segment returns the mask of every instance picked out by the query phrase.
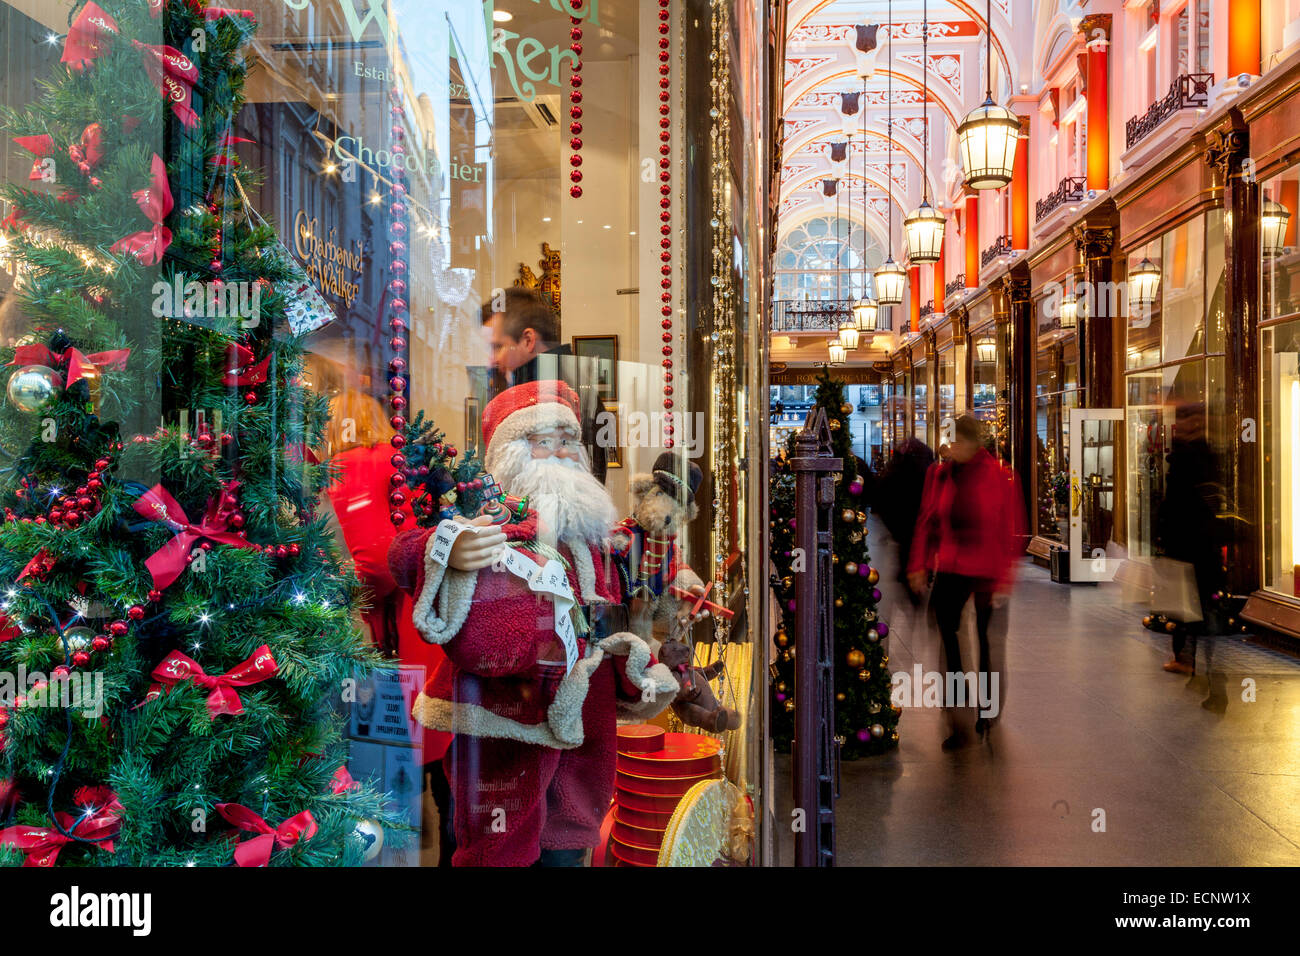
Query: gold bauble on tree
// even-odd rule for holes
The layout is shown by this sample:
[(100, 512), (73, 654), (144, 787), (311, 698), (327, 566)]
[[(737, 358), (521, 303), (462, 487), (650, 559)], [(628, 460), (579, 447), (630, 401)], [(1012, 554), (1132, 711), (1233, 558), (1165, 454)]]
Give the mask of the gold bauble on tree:
[(778, 630), (774, 637), (774, 641), (777, 647), (784, 648), (788, 646), (789, 642), (789, 636), (787, 632), (783, 630)]
[(841, 519), (845, 524), (853, 523), (856, 517), (856, 513), (853, 509), (847, 508), (842, 510), (841, 515)]
[(846, 657), (848, 665), (853, 668), (862, 668), (866, 661), (865, 654), (861, 651), (857, 649), (851, 649), (848, 653)]
[(840, 406), (840, 410), (843, 415), (848, 416), (852, 414), (853, 410), (853, 406), (846, 402)]
[(871, 568), (868, 574), (867, 578), (868, 584), (874, 586), (879, 583), (880, 577), (878, 570), (874, 568)]
[(859, 680), (865, 682), (870, 679), (870, 672), (864, 669), (863, 670), (859, 670), (857, 675)]
[(836, 701), (842, 703), (848, 698), (844, 692), (840, 691), (841, 692), (836, 692), (835, 697)]
[(843, 608), (844, 604), (843, 598), (837, 597), (834, 601), (834, 606), (837, 608)]
[(789, 698), (785, 701), (784, 705), (787, 712), (793, 712), (795, 709), (795, 703), (793, 698)]
[(858, 572), (858, 563), (850, 561), (844, 565), (844, 570), (847, 575), (856, 575)]
[(830, 430), (835, 431), (840, 428), (840, 421), (836, 418), (830, 418), (828, 421), (828, 426)]
[(867, 521), (867, 514), (861, 511), (857, 511), (855, 516), (858, 523), (863, 524)]

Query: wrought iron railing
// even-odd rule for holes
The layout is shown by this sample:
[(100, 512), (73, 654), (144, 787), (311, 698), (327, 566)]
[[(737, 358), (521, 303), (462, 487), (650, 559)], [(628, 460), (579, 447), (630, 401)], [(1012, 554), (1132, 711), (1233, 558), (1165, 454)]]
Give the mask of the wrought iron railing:
[(934, 300), (930, 300), (920, 307), (919, 315), (920, 319), (924, 320), (933, 315), (935, 311), (935, 307)]
[(1170, 116), (1182, 109), (1208, 106), (1208, 92), (1214, 81), (1214, 73), (1181, 74), (1173, 81), (1167, 94), (1161, 99), (1151, 104), (1144, 115), (1127, 119), (1125, 130), (1126, 136), (1126, 149), (1131, 148), (1154, 130)]
[(953, 295), (963, 290), (966, 285), (966, 275), (963, 273), (957, 275), (954, 279), (946, 284), (945, 289), (945, 298)]
[(1010, 236), (1007, 235), (997, 236), (997, 238), (993, 245), (984, 249), (981, 255), (981, 266), (988, 266), (993, 260), (1002, 255), (1008, 253), (1012, 250), (1012, 241)]
[(774, 300), (773, 317), (771, 331), (776, 332), (813, 332), (817, 331), (836, 332), (839, 325), (851, 312), (854, 300), (844, 299), (825, 300)]
[(1086, 176), (1073, 176), (1062, 179), (1056, 189), (1036, 202), (1036, 222), (1041, 221), (1061, 206), (1069, 202), (1077, 202), (1082, 200), (1086, 189)]

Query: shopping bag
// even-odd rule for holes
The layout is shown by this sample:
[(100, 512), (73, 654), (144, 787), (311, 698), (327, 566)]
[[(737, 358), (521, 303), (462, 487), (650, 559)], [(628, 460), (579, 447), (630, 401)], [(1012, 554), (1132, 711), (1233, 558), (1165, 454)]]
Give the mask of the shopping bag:
[(1203, 616), (1194, 567), (1190, 563), (1165, 557), (1156, 557), (1153, 562), (1155, 581), (1151, 611), (1177, 623), (1190, 624), (1203, 620)]

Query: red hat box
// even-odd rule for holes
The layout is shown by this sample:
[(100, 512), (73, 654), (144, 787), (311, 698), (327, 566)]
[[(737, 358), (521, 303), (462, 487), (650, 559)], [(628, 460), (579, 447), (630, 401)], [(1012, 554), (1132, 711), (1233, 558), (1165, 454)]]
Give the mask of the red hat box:
[(642, 848), (626, 845), (615, 838), (611, 846), (611, 853), (619, 861), (627, 865), (646, 867), (657, 867), (659, 848)]
[(615, 842), (631, 847), (658, 850), (661, 846), (665, 831), (640, 828), (625, 824), (616, 813), (612, 832)]
[(700, 781), (713, 778), (716, 774), (711, 773), (699, 774), (683, 777), (647, 777), (630, 774), (620, 769), (616, 771), (616, 788), (644, 795), (672, 797), (675, 801), (679, 799), (693, 786)]
[(622, 754), (639, 754), (661, 750), (664, 746), (665, 732), (662, 728), (648, 724), (630, 724), (617, 727), (617, 751)]
[(615, 801), (620, 808), (629, 808), (641, 812), (671, 815), (680, 801), (679, 797), (671, 796), (644, 794), (628, 790), (620, 786), (616, 788)]
[(659, 750), (637, 753), (622, 752), (617, 756), (617, 768), (635, 776), (653, 777), (687, 777), (716, 774), (720, 769), (721, 741), (711, 737), (681, 733), (669, 733), (664, 735), (663, 745)]
[(623, 804), (618, 804), (616, 811), (616, 816), (618, 820), (629, 825), (646, 829), (662, 831), (666, 830), (673, 812), (648, 812)]

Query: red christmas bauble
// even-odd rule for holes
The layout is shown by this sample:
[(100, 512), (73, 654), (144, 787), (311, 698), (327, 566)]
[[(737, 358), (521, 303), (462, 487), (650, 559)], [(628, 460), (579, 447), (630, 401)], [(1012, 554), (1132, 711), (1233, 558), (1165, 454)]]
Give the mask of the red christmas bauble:
[(132, 605), (128, 610), (127, 614), (129, 619), (136, 621), (140, 620), (144, 617), (145, 609), (139, 605)]

